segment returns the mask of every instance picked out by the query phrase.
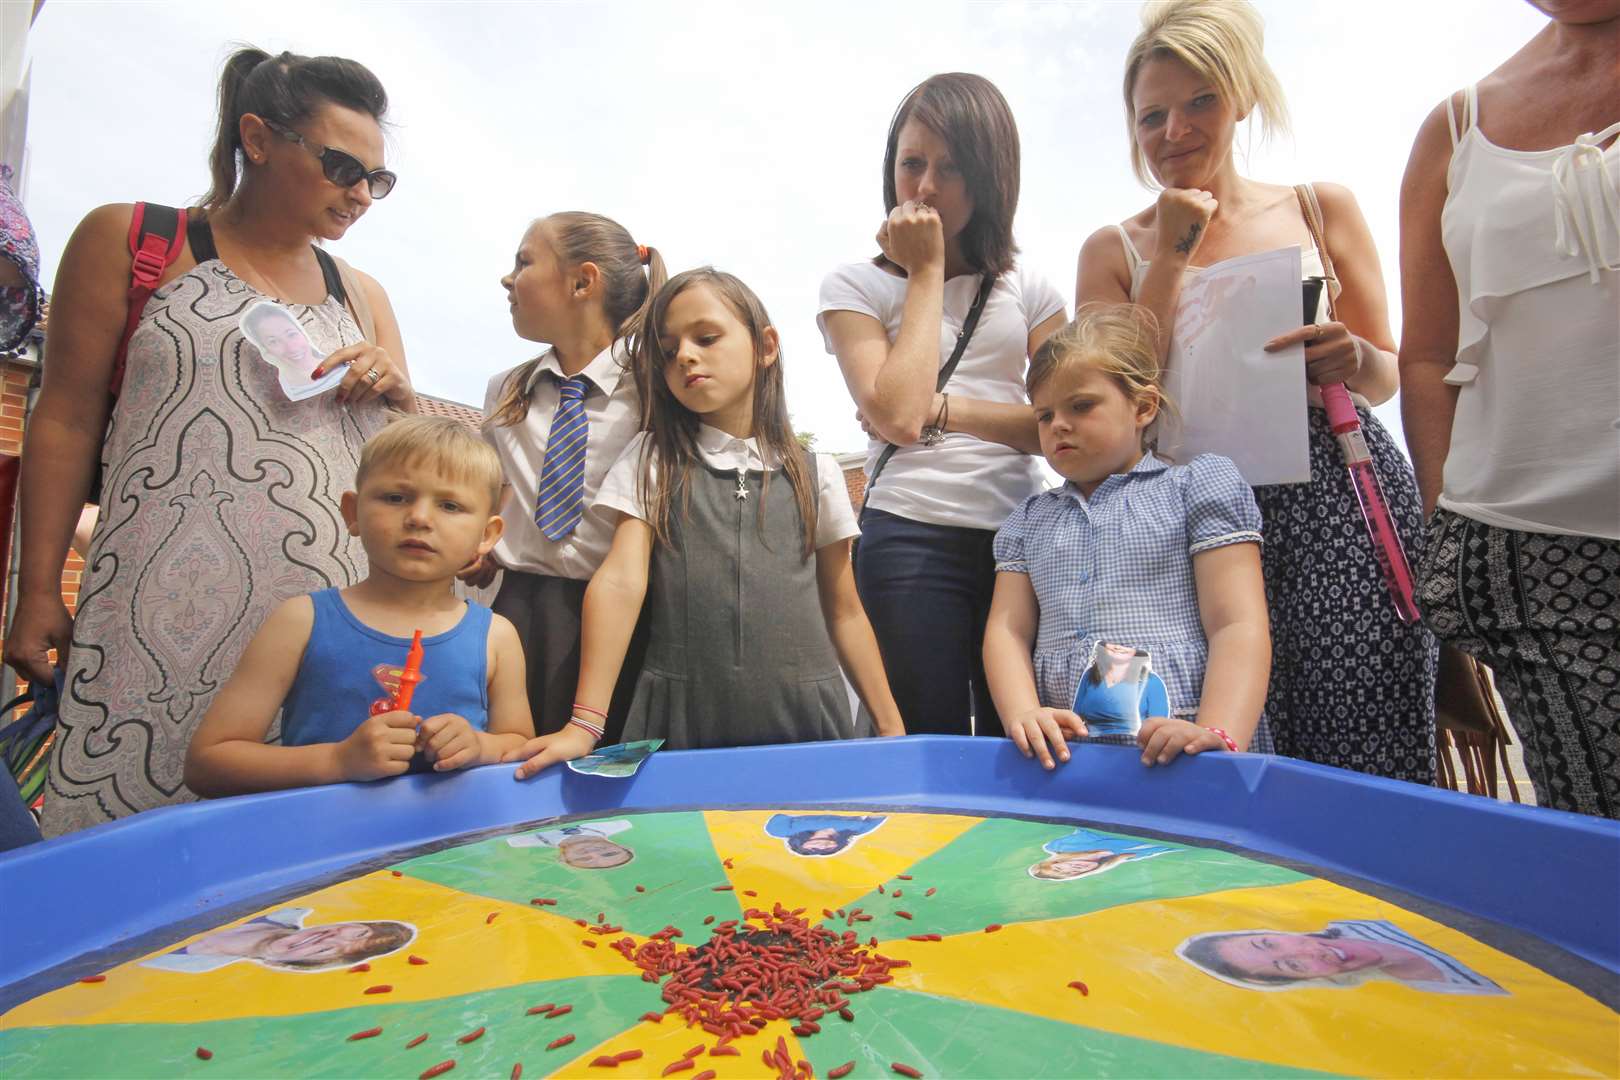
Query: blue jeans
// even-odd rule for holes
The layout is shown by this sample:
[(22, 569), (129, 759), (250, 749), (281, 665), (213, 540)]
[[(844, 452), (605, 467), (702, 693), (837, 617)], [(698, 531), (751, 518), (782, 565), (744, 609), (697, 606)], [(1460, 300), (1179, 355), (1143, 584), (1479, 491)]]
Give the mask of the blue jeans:
[(908, 733), (1004, 736), (1003, 728), (991, 700), (983, 668), (982, 643), (994, 585), (993, 530), (924, 524), (871, 508), (864, 513), (855, 566), (858, 591), (878, 641), (889, 683)]

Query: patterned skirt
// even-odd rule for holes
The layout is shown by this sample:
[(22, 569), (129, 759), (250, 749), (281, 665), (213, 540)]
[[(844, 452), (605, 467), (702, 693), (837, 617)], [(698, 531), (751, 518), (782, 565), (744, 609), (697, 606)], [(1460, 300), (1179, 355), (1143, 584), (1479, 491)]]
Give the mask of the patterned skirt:
[[(1273, 640), (1273, 661), (1266, 710), (1279, 754), (1355, 771), (1427, 785), (1434, 784), (1436, 769), (1434, 696), (1438, 646), (1427, 628), (1400, 623), (1386, 588), (1351, 482), (1323, 410), (1308, 409), (1311, 482), (1257, 487), (1254, 492), (1264, 521), (1263, 565)], [(1366, 409), (1358, 409), (1364, 435), (1393, 518), (1413, 568), (1421, 561), (1423, 537), (1420, 503), (1412, 468), (1384, 427)]]
[(1620, 819), (1620, 542), (1592, 537), (1529, 533), (1488, 525), (1442, 508), (1430, 519), (1427, 557), (1422, 568), (1419, 599), (1426, 620), (1438, 636), (1489, 665), (1523, 748), (1525, 764), (1541, 806)]

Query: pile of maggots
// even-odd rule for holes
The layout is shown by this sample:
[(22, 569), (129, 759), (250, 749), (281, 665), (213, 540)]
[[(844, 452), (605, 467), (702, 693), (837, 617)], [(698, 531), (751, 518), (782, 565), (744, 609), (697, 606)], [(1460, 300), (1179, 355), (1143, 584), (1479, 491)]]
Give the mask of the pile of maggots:
[[(822, 1018), (834, 1013), (846, 1022), (854, 1020), (850, 997), (893, 980), (892, 970), (909, 966), (909, 961), (890, 958), (875, 951), (876, 938), (863, 945), (854, 930), (839, 932), (806, 922), (803, 908), (789, 910), (777, 903), (770, 912), (749, 907), (742, 920), (727, 920), (714, 926), (711, 938), (699, 947), (682, 949), (673, 942), (682, 932), (668, 925), (639, 946), (628, 936), (613, 941), (610, 946), (642, 970), (645, 981), (662, 981), (666, 1015), (674, 1014), (726, 1041), (757, 1033), (773, 1020), (794, 1019), (793, 1033), (803, 1039), (819, 1032)], [(780, 1062), (785, 1052), (766, 1062), (790, 1076), (798, 1072), (798, 1062)]]

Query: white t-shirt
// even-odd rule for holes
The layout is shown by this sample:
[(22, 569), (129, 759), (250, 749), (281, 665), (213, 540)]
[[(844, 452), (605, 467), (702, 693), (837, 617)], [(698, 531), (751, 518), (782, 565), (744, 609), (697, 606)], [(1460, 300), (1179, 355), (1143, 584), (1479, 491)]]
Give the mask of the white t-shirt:
[[(500, 509), (505, 528), (494, 553), (501, 566), (524, 572), (587, 581), (606, 557), (612, 538), (611, 526), (587, 513), (571, 534), (559, 541), (546, 540), (533, 519), (550, 431), (559, 402), (561, 370), (555, 350), (546, 351), (529, 382), (530, 404), (526, 417), (516, 425), (502, 426), (487, 422), (481, 433), (498, 454), (508, 488)], [(588, 426), (583, 484), (585, 506), (589, 506), (607, 471), (639, 427), (639, 397), (632, 374), (622, 366), (624, 349), (611, 347), (595, 356), (580, 372), (592, 382), (583, 400)], [(484, 406), (486, 418), (494, 414), (509, 372), (501, 372), (489, 381)]]
[[(1036, 459), (1012, 448), (953, 432), (933, 447), (914, 445), (898, 449), (873, 487), (867, 504), (876, 509), (924, 523), (995, 530), (1024, 499), (1044, 486)], [(945, 390), (975, 400), (1027, 404), (1022, 380), (1028, 365), (1028, 336), (1043, 322), (1066, 311), (1063, 296), (1039, 274), (1020, 266), (998, 277), (973, 336)], [(866, 261), (839, 266), (822, 281), (817, 318), (829, 353), (834, 352), (824, 319), (828, 311), (853, 311), (873, 317), (884, 327), (891, 345), (899, 334), (908, 281)], [(945, 281), (939, 367), (947, 363), (980, 285), (979, 275), (965, 274)], [(866, 469), (869, 475), (886, 443), (875, 439), (869, 442)]]
[[(830, 454), (816, 454), (817, 492), (817, 514), (815, 546), (819, 548), (860, 535), (841, 470)], [(648, 510), (639, 497), (639, 478), (642, 448), (649, 435), (643, 431), (633, 438), (604, 480), (592, 505), (592, 513), (600, 516), (603, 509), (617, 510), (644, 521), (648, 520)], [(697, 440), (699, 453), (707, 464), (719, 470), (761, 471), (780, 467), (774, 459), (767, 465), (755, 438), (739, 439), (711, 426), (699, 424)], [(786, 482), (774, 477), (772, 482)]]

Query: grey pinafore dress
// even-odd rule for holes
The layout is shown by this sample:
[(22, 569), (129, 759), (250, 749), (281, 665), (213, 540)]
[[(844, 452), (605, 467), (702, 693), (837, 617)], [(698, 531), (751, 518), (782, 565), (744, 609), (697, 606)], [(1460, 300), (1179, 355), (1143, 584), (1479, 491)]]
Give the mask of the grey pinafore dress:
[[(853, 734), (847, 693), (819, 603), (815, 558), (804, 559), (801, 521), (791, 485), (780, 471), (766, 490), (763, 471), (722, 471), (698, 462), (688, 472), (689, 503), (683, 513), (682, 491), (674, 492), (670, 545), (657, 544), (651, 562), (648, 596), (651, 629), (647, 653), (626, 722), (624, 741), (662, 737), (670, 750), (838, 739)], [(816, 459), (808, 455), (810, 490), (816, 489)]]

